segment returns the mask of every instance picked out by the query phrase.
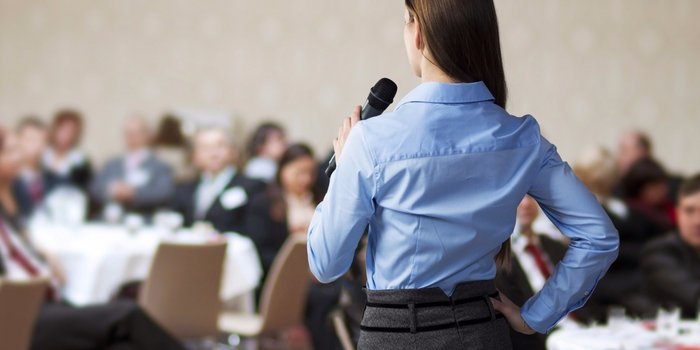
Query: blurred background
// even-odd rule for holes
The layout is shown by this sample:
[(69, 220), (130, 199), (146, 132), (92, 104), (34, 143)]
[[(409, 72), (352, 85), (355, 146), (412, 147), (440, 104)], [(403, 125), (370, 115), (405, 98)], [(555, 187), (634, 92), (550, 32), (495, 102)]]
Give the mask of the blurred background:
[[(349, 272), (331, 284), (320, 284), (309, 272), (305, 240), (314, 211), (329, 187), (324, 170), (338, 126), (380, 77), (389, 77), (399, 84), (398, 100), (420, 83), (408, 66), (403, 43), (404, 1), (268, 0), (0, 0), (0, 349), (79, 349), (75, 342), (98, 341), (84, 348), (137, 349), (354, 349), (365, 304), (365, 234)], [(549, 139), (602, 206), (620, 234), (620, 254), (587, 303), (567, 316), (550, 336), (510, 334), (515, 349), (700, 349), (700, 162), (700, 21), (700, 0), (495, 0), (509, 92), (508, 110), (515, 115), (534, 114)], [(495, 276), (498, 288), (520, 306), (542, 288), (571, 243), (527, 195), (520, 204), (511, 241), (513, 260)]]
[[(382, 76), (393, 78), (399, 85), (398, 99), (419, 83), (406, 64), (402, 38), (403, 1), (328, 1), (158, 0), (144, 1), (34, 0), (0, 0), (0, 116), (9, 125), (28, 113), (48, 117), (59, 108), (70, 107), (82, 111), (87, 121), (84, 144), (97, 163), (120, 149), (120, 135), (114, 132), (134, 112), (155, 120), (168, 111), (180, 110), (229, 114), (240, 136), (262, 119), (274, 119), (286, 126), (291, 138), (308, 140), (318, 152), (326, 153), (340, 119), (365, 98), (368, 88)], [(700, 151), (700, 139), (696, 135), (700, 122), (700, 84), (700, 45), (700, 26), (692, 15), (700, 12), (700, 2), (689, 0), (603, 0), (583, 1), (537, 0), (522, 2), (497, 0), (507, 79), (510, 90), (509, 110), (515, 115), (532, 114), (540, 121), (545, 133), (559, 148), (565, 158), (574, 158), (583, 146), (594, 144), (613, 146), (619, 133), (632, 127), (647, 131), (669, 170), (688, 174), (700, 170)]]

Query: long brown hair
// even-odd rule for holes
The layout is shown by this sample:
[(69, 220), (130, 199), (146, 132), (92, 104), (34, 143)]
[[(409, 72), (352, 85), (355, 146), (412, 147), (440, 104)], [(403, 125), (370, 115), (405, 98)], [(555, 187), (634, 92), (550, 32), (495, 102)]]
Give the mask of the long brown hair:
[[(495, 103), (505, 109), (507, 101), (507, 88), (502, 60), (497, 16), (493, 0), (405, 0), (405, 4), (410, 13), (420, 26), (422, 39), (427, 46), (436, 65), (452, 78), (460, 82), (468, 82), (483, 81), (495, 98)], [(511, 246), (509, 238), (502, 245), (495, 259), (498, 266), (507, 270), (510, 265)]]
[(405, 4), (410, 13), (421, 27), (422, 39), (426, 43), (435, 64), (452, 78), (460, 82), (468, 82), (483, 81), (495, 98), (496, 104), (505, 108), (507, 100), (507, 89), (502, 61), (498, 24), (495, 7), (492, 0), (405, 0)]

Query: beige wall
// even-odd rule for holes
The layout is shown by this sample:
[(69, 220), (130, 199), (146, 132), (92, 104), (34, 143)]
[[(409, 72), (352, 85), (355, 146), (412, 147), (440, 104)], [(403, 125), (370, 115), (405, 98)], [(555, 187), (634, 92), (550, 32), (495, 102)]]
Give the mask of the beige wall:
[[(155, 119), (169, 109), (230, 110), (246, 128), (269, 115), (285, 123), (294, 139), (306, 140), (324, 153), (341, 117), (363, 100), (369, 87), (383, 75), (398, 82), (402, 96), (417, 83), (406, 64), (402, 44), (402, 1), (374, 0), (259, 0), (0, 0), (0, 116), (3, 124), (11, 124), (24, 114), (35, 113), (47, 118), (57, 107), (74, 106), (85, 112), (90, 120), (85, 146), (99, 160), (120, 149), (119, 125), (127, 115), (137, 111)], [(686, 0), (497, 0), (510, 95), (509, 109), (515, 114), (531, 113), (539, 119), (544, 130), (566, 158), (574, 159), (583, 146), (594, 144), (614, 145), (616, 134), (629, 127), (639, 127), (651, 132), (659, 154), (673, 171), (700, 172), (700, 26), (693, 15), (700, 13), (700, 1)]]

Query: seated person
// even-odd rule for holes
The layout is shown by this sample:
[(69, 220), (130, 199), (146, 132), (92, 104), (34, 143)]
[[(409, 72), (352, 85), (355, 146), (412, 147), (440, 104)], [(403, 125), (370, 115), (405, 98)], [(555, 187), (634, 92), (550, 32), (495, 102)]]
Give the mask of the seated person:
[(641, 317), (651, 316), (655, 311), (655, 306), (642, 291), (640, 264), (642, 247), (659, 233), (650, 234), (643, 224), (645, 220), (640, 212), (631, 209), (621, 200), (615, 197), (613, 189), (618, 177), (618, 170), (613, 157), (606, 149), (599, 147), (587, 149), (580, 155), (573, 168), (577, 176), (596, 197), (618, 231), (620, 238), (620, 245), (618, 258), (611, 266), (608, 272), (599, 282), (592, 299), (603, 305), (622, 305), (633, 315)]
[[(252, 237), (258, 247), (264, 272), (266, 274), (281, 247), (289, 235), (299, 235), (305, 238), (316, 207), (322, 198), (315, 188), (318, 165), (310, 148), (303, 144), (293, 144), (284, 152), (279, 162), (275, 179), (266, 190), (252, 199), (249, 215), (247, 233)], [(305, 322), (315, 349), (340, 349), (340, 345), (328, 321), (330, 313), (337, 308), (343, 282), (339, 281), (329, 284), (312, 283), (311, 273), (309, 276), (310, 286), (308, 291)]]
[(22, 167), (21, 174), (14, 183), (13, 188), (14, 199), (18, 202), (20, 215), (23, 220), (29, 219), (33, 214), (36, 208), (40, 206), (49, 193), (56, 186), (56, 179), (42, 166), (42, 157), (46, 148), (48, 135), (44, 123), (38, 119), (31, 117), (21, 120), (16, 129), (17, 136), (22, 157)]
[[(510, 249), (512, 254), (509, 258), (502, 258), (498, 260), (503, 263), (496, 275), (496, 285), (498, 289), (515, 303), (521, 305), (536, 293), (541, 290), (547, 280), (566, 253), (567, 248), (564, 244), (545, 235), (534, 232), (533, 224), (539, 213), (537, 202), (529, 196), (525, 196), (518, 207), (517, 212), (517, 232), (512, 236)], [(589, 323), (604, 318), (605, 311), (590, 299), (586, 306), (573, 312), (562, 322), (570, 322)], [(546, 337), (541, 334), (526, 335), (511, 330), (511, 341), (514, 349), (525, 349), (529, 350), (544, 349)], [(498, 253), (501, 258), (504, 253)]]
[(49, 146), (45, 151), (43, 155), (43, 163), (46, 170), (52, 174), (61, 185), (70, 185), (80, 189), (87, 190), (92, 174), (90, 162), (84, 152), (79, 149), (80, 139), (82, 135), (83, 125), (83, 120), (81, 115), (77, 111), (69, 110), (63, 110), (56, 113), (50, 130), (49, 141)]
[(110, 204), (119, 205), (124, 212), (131, 212), (147, 216), (151, 215), (155, 210), (167, 205), (173, 191), (173, 181), (171, 170), (151, 152), (151, 130), (144, 120), (137, 118), (130, 118), (125, 125), (124, 134), (127, 151), (125, 155), (110, 160), (97, 175), (90, 186), (90, 192), (95, 201), (103, 208)]
[(184, 133), (181, 120), (174, 115), (166, 114), (159, 121), (153, 144), (153, 149), (158, 158), (167, 164), (171, 169), (176, 183), (179, 184), (193, 180), (195, 176), (195, 172), (191, 163), (191, 148), (187, 139)]
[[(635, 162), (644, 159), (655, 159), (653, 152), (653, 145), (650, 137), (646, 134), (638, 130), (631, 130), (619, 135), (616, 159), (618, 172), (621, 177), (625, 176)], [(679, 187), (683, 180), (682, 176), (674, 175), (668, 175), (668, 199), (675, 204), (677, 201), (676, 195)], [(622, 183), (618, 183), (614, 188), (613, 193), (620, 198), (625, 198), (624, 188)]]
[(193, 141), (193, 161), (200, 174), (199, 179), (182, 185), (177, 188), (173, 203), (173, 209), (183, 215), (185, 226), (190, 226), (198, 221), (209, 222), (219, 233), (232, 232), (245, 233), (248, 205), (251, 198), (264, 187), (263, 183), (249, 179), (239, 172), (234, 165), (236, 160), (236, 154), (230, 133), (221, 128), (207, 128), (197, 132)]
[(297, 234), (305, 237), (316, 207), (322, 198), (315, 190), (315, 180), (317, 173), (317, 164), (310, 148), (302, 144), (296, 144), (289, 147), (282, 156), (274, 182), (268, 187), (267, 191), (261, 193), (252, 200), (249, 216), (247, 232), (258, 244), (264, 271), (267, 271), (279, 250), (289, 234)]
[(249, 158), (244, 171), (246, 176), (250, 178), (262, 181), (269, 183), (273, 182), (277, 171), (277, 165), (282, 155), (287, 148), (287, 142), (284, 130), (280, 125), (270, 122), (266, 122), (258, 126), (251, 138), (248, 145), (248, 153)]
[(681, 186), (678, 195), (678, 232), (667, 235), (650, 242), (643, 251), (642, 266), (644, 285), (651, 296), (660, 304), (667, 307), (672, 306), (680, 307), (684, 318), (693, 318), (697, 316), (700, 299), (700, 174), (688, 180)]
[[(139, 350), (162, 349), (184, 349), (181, 345), (163, 330), (136, 304), (127, 302), (78, 308), (72, 307), (65, 303), (56, 302), (60, 297), (56, 288), (52, 288), (51, 298), (40, 308), (32, 335), (31, 350), (48, 350), (130, 349)], [(11, 184), (18, 175), (21, 162), (19, 147), (13, 135), (8, 135), (0, 128), (0, 278), (21, 279), (43, 276), (55, 279), (54, 285), (61, 283), (54, 264), (51, 264), (29, 244), (19, 232), (18, 207), (10, 193)]]
[(622, 179), (622, 185), (624, 190), (626, 203), (632, 212), (638, 213), (638, 220), (647, 237), (651, 238), (661, 233), (670, 231), (675, 228), (676, 222), (675, 206), (669, 198), (668, 174), (657, 161), (648, 158), (639, 160), (632, 165)]

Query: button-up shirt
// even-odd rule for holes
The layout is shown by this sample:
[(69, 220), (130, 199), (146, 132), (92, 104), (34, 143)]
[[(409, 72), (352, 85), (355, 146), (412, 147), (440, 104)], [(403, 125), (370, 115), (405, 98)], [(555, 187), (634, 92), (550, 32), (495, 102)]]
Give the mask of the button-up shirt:
[(438, 287), (450, 296), (459, 282), (494, 279), (496, 273), (495, 256), (514, 229), (517, 206), (526, 193), (535, 198), (547, 216), (571, 241), (566, 255), (540, 292), (527, 301), (521, 310), (522, 317), (536, 331), (546, 333), (568, 313), (582, 306), (617, 255), (619, 241), (617, 232), (596, 199), (575, 176), (568, 164), (561, 160), (555, 147), (540, 135), (539, 125), (532, 116), (514, 117), (496, 104), (485, 84), (477, 82), (459, 84), (423, 83), (407, 95), (392, 113), (358, 123), (352, 130), (344, 147), (325, 199), (317, 208), (308, 233), (308, 256), (312, 272), (322, 282), (332, 281), (344, 274), (352, 263), (356, 246), (369, 224), (367, 255), (367, 288), (372, 289), (404, 289)]
[(236, 169), (232, 166), (228, 166), (215, 175), (209, 174), (202, 174), (201, 178), (196, 190), (195, 197), (195, 219), (204, 219), (211, 206), (226, 188), (236, 174)]

